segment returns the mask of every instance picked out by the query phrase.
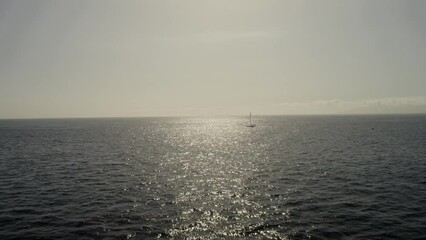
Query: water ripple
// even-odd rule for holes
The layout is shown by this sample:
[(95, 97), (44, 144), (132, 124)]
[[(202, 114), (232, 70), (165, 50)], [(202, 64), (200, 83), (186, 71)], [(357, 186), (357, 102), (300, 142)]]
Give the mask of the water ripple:
[(260, 117), (255, 119), (258, 127), (248, 129), (243, 118), (170, 118), (0, 121), (0, 239), (273, 239), (425, 239), (426, 193), (424, 177), (426, 173), (426, 120), (425, 116), (361, 116), (331, 117)]

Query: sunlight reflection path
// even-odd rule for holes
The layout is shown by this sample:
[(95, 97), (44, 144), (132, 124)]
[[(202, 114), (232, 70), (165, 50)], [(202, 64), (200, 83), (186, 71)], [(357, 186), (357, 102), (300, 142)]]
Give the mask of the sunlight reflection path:
[(214, 119), (203, 119), (191, 124), (184, 124), (166, 138), (174, 150), (165, 155), (161, 165), (161, 171), (168, 173), (167, 182), (175, 192), (175, 203), (178, 214), (177, 218), (173, 220), (173, 227), (166, 233), (172, 237), (187, 238), (204, 236), (202, 238), (241, 237), (258, 234), (266, 237), (278, 238), (279, 234), (275, 231), (262, 228), (266, 214), (262, 206), (255, 201), (257, 193), (255, 187), (246, 184), (248, 178), (253, 183), (253, 178), (258, 170), (258, 166), (262, 160), (257, 153), (263, 145), (255, 146), (253, 136), (253, 129), (247, 129), (241, 121)]

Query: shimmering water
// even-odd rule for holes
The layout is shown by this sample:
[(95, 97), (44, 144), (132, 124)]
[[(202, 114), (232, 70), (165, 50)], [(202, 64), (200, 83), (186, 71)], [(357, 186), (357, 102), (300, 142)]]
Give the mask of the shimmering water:
[(150, 118), (112, 119), (36, 120), (0, 120), (0, 239), (282, 239), (426, 239), (426, 116), (399, 116), (254, 117), (257, 128), (246, 128), (246, 118)]

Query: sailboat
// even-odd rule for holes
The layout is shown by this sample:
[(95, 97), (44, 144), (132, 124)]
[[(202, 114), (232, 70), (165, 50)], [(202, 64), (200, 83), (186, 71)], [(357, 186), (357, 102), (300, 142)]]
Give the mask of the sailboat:
[(250, 124), (246, 126), (249, 127), (255, 127), (256, 125), (257, 124), (253, 124), (251, 118), (251, 111), (249, 117)]

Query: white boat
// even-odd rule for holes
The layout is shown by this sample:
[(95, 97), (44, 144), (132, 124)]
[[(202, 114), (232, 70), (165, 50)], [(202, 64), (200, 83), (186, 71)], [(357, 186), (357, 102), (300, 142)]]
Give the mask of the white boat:
[(251, 118), (251, 113), (250, 111), (249, 120), (250, 121), (249, 125), (246, 126), (249, 127), (255, 127), (256, 125), (257, 124), (253, 124)]

